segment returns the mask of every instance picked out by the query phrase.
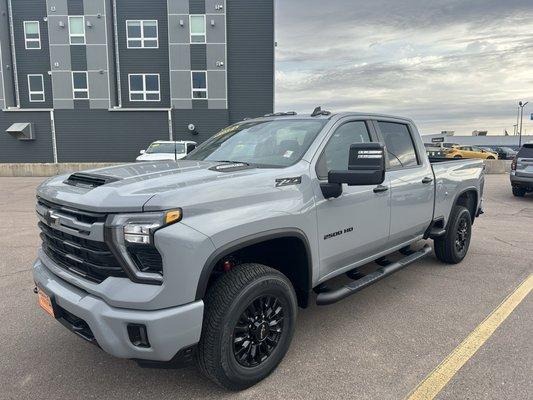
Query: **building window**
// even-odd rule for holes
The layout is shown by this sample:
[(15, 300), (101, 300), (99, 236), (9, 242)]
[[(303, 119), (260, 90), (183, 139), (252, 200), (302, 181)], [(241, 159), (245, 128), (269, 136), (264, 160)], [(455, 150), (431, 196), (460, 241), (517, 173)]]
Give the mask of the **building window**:
[(85, 34), (85, 16), (68, 16), (69, 26), (69, 30), (70, 44), (75, 45), (83, 45), (86, 43)]
[(190, 15), (190, 39), (191, 43), (206, 43), (206, 19), (205, 15)]
[(127, 48), (158, 48), (158, 20), (130, 20), (126, 22), (127, 26)]
[(39, 21), (24, 21), (25, 48), (29, 50), (34, 49), (41, 49), (40, 26)]
[(139, 101), (146, 102), (156, 102), (160, 101), (160, 78), (159, 74), (129, 74), (129, 98), (131, 102), (135, 102)]
[(83, 100), (84, 99), (89, 99), (88, 76), (87, 72), (72, 72), (73, 95), (73, 99)]
[(28, 81), (28, 85), (29, 101), (32, 102), (45, 102), (44, 84), (43, 75), (41, 74), (31, 74), (27, 76)]
[(207, 75), (206, 71), (192, 71), (192, 99), (206, 99), (208, 98)]

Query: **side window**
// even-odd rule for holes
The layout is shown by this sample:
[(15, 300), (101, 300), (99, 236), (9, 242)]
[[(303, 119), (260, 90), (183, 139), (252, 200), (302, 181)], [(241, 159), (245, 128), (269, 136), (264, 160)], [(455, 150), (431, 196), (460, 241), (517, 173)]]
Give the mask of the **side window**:
[(413, 140), (407, 125), (397, 123), (383, 122), (378, 122), (379, 127), (384, 139), (388, 157), (389, 169), (395, 169), (420, 165), (417, 157)]
[(372, 142), (365, 121), (352, 121), (344, 124), (338, 128), (336, 130), (329, 140), (321, 156), (317, 165), (317, 175), (321, 178), (327, 178), (329, 170), (347, 170), (348, 168), (350, 145), (356, 143), (365, 143)]

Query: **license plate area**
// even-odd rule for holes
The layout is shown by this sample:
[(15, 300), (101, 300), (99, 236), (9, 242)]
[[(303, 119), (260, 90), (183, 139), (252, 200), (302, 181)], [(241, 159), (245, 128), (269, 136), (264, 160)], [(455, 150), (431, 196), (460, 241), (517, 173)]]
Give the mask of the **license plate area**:
[(56, 313), (54, 307), (52, 298), (47, 294), (40, 288), (39, 287), (37, 288), (38, 302), (39, 306), (48, 314), (52, 317), (56, 319)]

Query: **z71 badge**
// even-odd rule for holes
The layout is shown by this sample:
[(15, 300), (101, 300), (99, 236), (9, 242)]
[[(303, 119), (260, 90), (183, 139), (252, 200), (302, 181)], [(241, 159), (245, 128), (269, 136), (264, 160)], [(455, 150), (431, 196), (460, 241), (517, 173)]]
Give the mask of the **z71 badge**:
[(293, 185), (297, 185), (301, 184), (302, 179), (301, 176), (299, 177), (284, 178), (276, 179), (276, 187), (288, 186)]

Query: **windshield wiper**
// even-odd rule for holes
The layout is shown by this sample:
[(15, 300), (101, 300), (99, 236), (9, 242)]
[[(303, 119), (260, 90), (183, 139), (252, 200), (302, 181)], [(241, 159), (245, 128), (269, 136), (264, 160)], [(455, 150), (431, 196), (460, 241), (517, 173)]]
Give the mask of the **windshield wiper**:
[(248, 166), (252, 165), (251, 164), (246, 162), (230, 160), (216, 160), (212, 162), (216, 162), (230, 163), (237, 164), (242, 164)]

